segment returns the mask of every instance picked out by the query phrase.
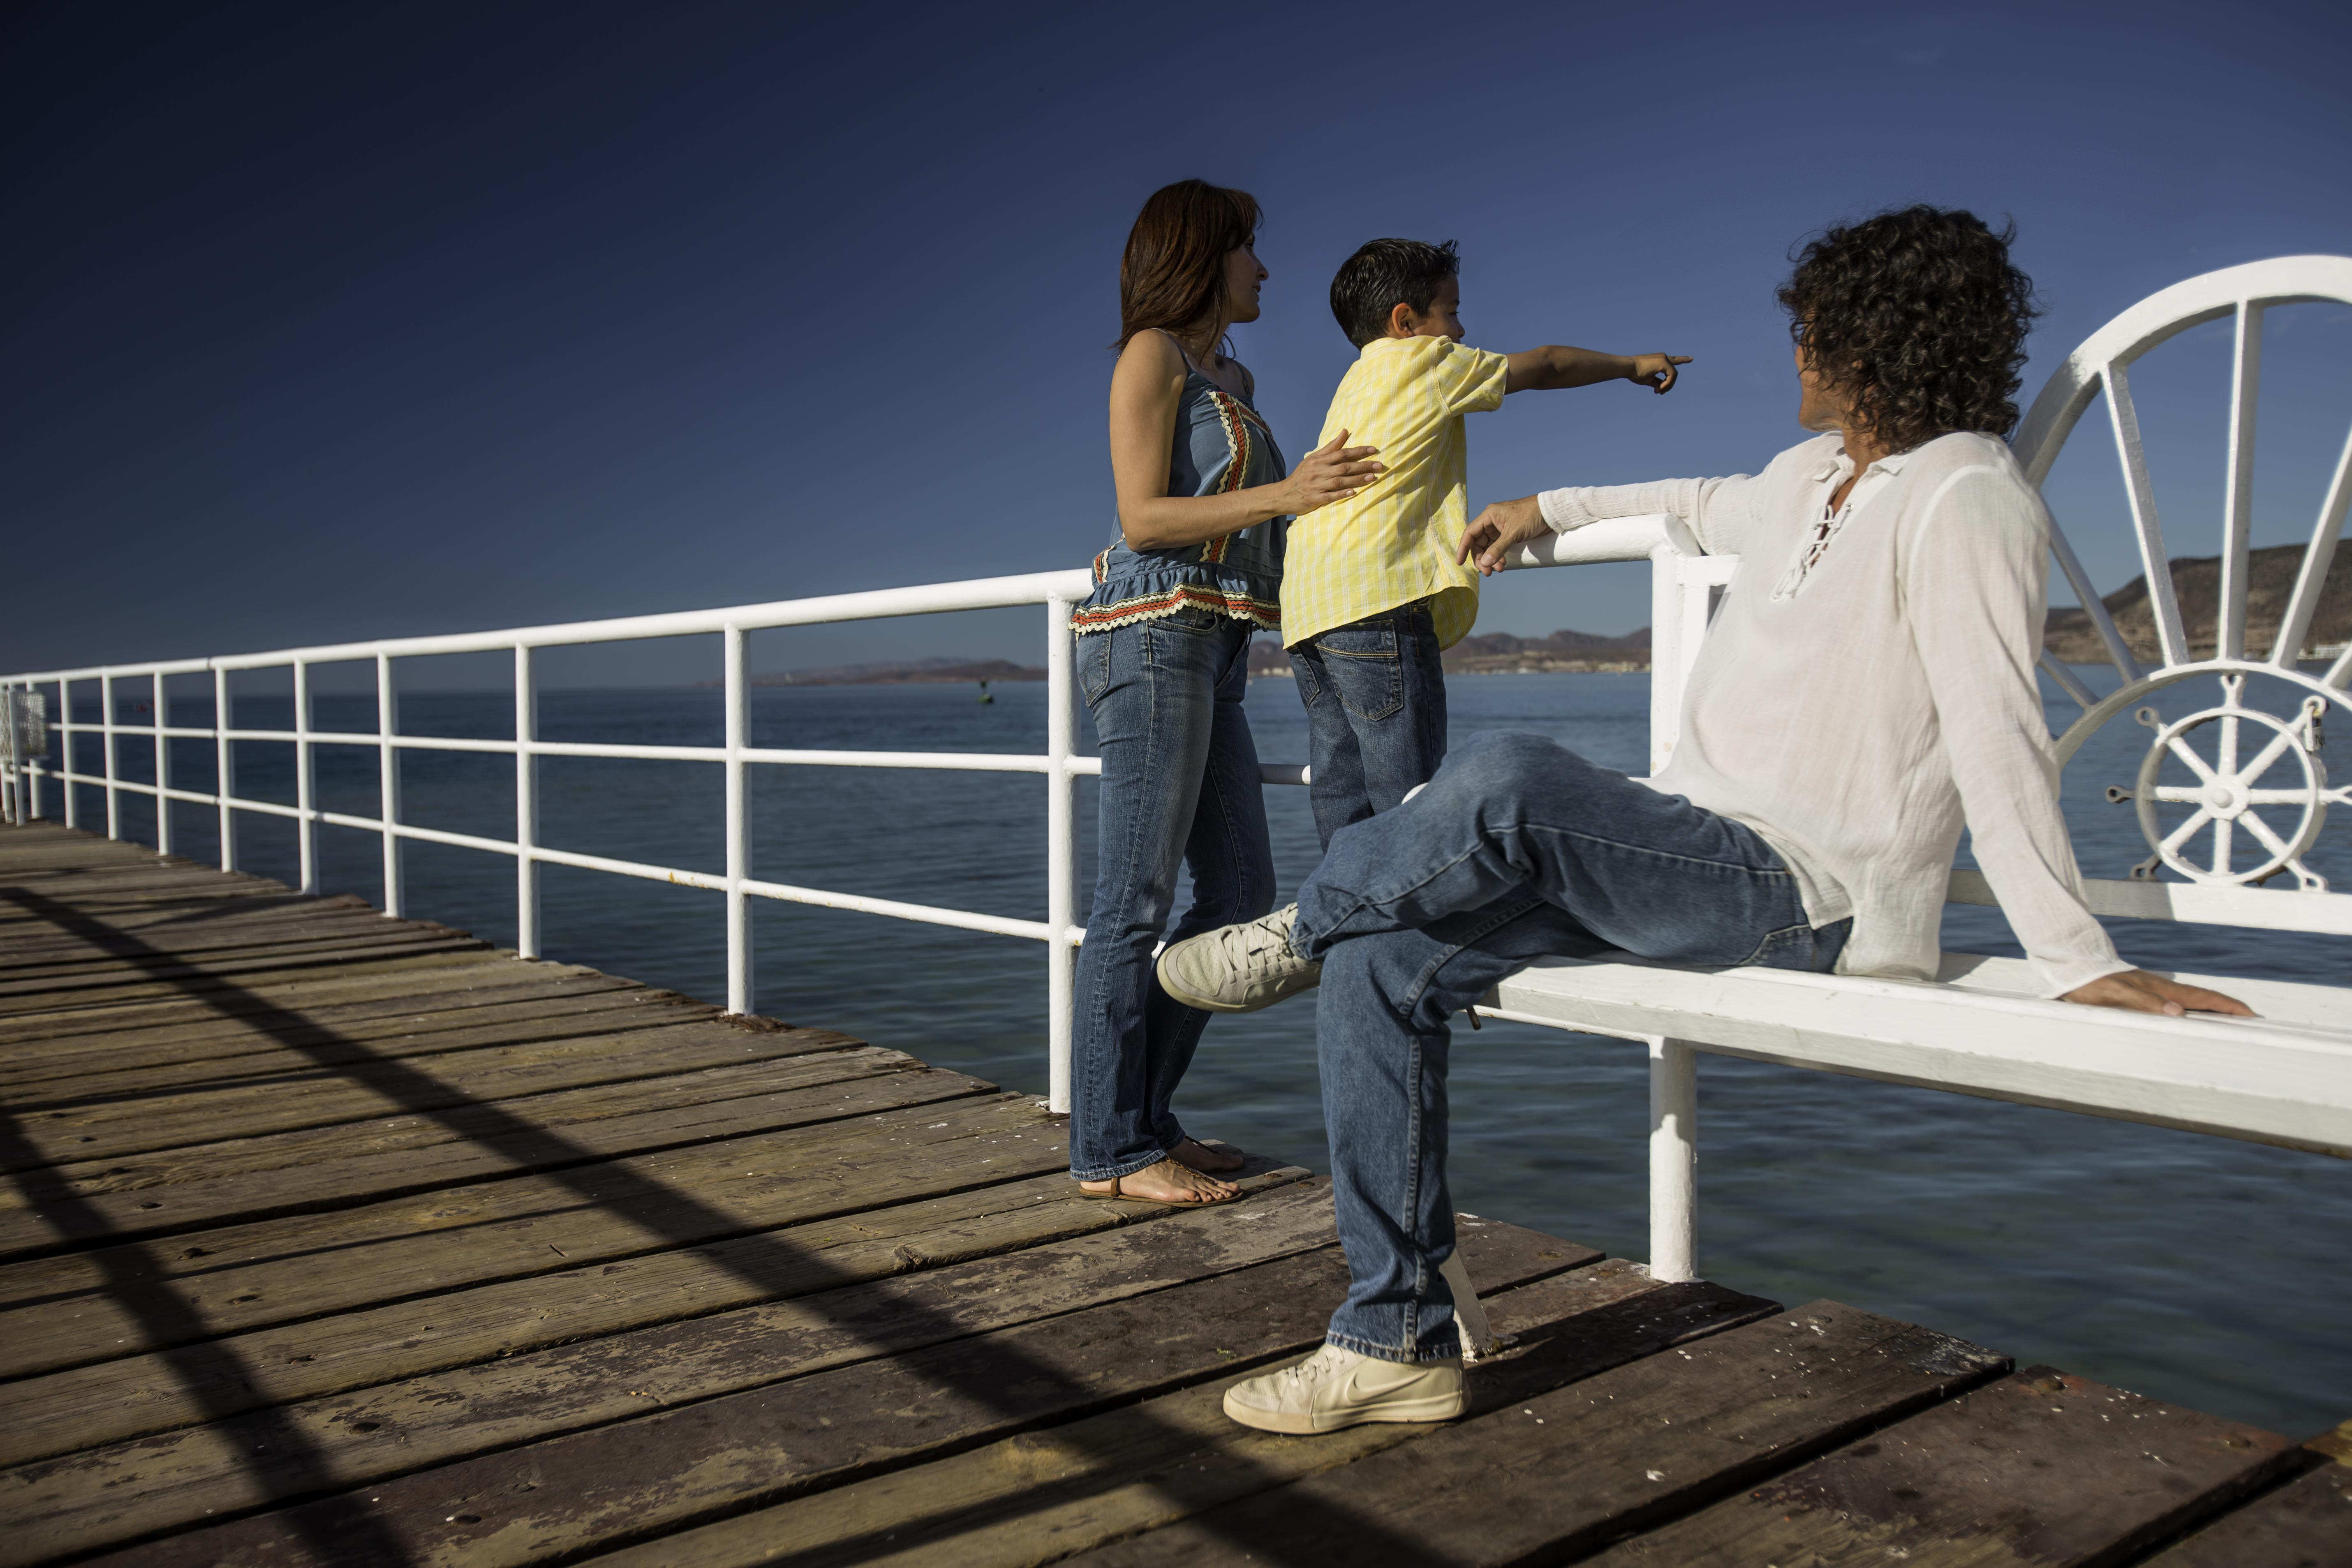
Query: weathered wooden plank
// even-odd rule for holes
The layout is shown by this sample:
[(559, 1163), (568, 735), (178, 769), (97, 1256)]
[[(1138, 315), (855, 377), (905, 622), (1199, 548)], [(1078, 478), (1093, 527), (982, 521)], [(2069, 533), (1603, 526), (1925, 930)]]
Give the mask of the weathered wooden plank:
[[(886, 1562), (905, 1568), (1030, 1568), (1417, 1440), (1432, 1428), (1381, 1424), (1305, 1440), (1257, 1432), (1233, 1423), (1221, 1408), (1231, 1377), (1111, 1412), (673, 1534), (597, 1560), (610, 1568), (730, 1568), (789, 1560), (797, 1568)], [(1769, 1315), (1775, 1304), (1706, 1284), (1661, 1285), (1624, 1260), (1610, 1260), (1483, 1299), (1495, 1330), (1517, 1341), (1473, 1369), (1472, 1415), (1483, 1415), (1655, 1352)]]
[[(58, 1190), (9, 1194), (30, 1202), (0, 1206), (0, 1261), (35, 1257), (80, 1245), (115, 1243), (331, 1209), (473, 1182), (772, 1131), (901, 1107), (996, 1092), (996, 1086), (960, 1074), (931, 1069), (900, 1053), (866, 1048), (823, 1053), (454, 1110), (434, 1119), (412, 1116), (386, 1132), (409, 1135), (402, 1147), (369, 1149), (347, 1129), (320, 1130), (348, 1145), (295, 1171), (278, 1168), (240, 1174), (222, 1169), (207, 1154), (220, 1144), (173, 1152), (172, 1165), (184, 1179), (166, 1184), (116, 1164), (78, 1184), (63, 1170)], [(130, 1183), (121, 1191), (92, 1191), (96, 1182)]]
[(59, 1042), (75, 1036), (88, 1039), (135, 1029), (252, 1024), (283, 1014), (305, 1016), (313, 1008), (444, 995), (475, 985), (488, 989), (562, 978), (592, 976), (594, 971), (519, 957), (504, 950), (475, 949), (429, 954), (415, 959), (380, 961), (328, 971), (301, 971), (257, 978), (236, 991), (138, 999), (114, 1004), (85, 1001), (45, 1012), (24, 1013), (0, 1020), (0, 1046), (12, 1051), (20, 1044)]
[(503, 993), (517, 999), (501, 1002), (484, 990), (433, 998), (424, 1012), (393, 1000), (363, 1005), (377, 1014), (325, 1021), (331, 1010), (278, 1015), (264, 1029), (225, 1020), (217, 1029), (148, 1029), (130, 1036), (74, 1037), (47, 1049), (0, 1046), (0, 1093), (18, 1110), (72, 1100), (82, 1085), (95, 1095), (180, 1087), (273, 1071), (287, 1064), (383, 1059), (571, 1034), (583, 1035), (643, 1027), (654, 1016), (667, 1023), (719, 1016), (718, 1009), (615, 980), (599, 984), (524, 984)]
[[(244, 872), (224, 873), (184, 860), (150, 855), (102, 861), (59, 857), (40, 864), (0, 866), (0, 889), (19, 893), (38, 894), (71, 887), (79, 908), (100, 900), (126, 905), (201, 896), (210, 899), (284, 896), (294, 890), (282, 882)], [(1, 902), (16, 918), (43, 919), (37, 900), (14, 905)]]
[(94, 1249), (0, 1268), (0, 1301), (13, 1305), (9, 1334), (0, 1341), (0, 1376), (29, 1375), (312, 1316), (505, 1279), (536, 1275), (1026, 1176), (1067, 1167), (1064, 1134), (1026, 1098), (1004, 1094), (455, 1189), (346, 1211), (225, 1228), (158, 1245)]
[(180, 952), (193, 949), (239, 945), (325, 921), (356, 926), (363, 919), (384, 920), (381, 913), (357, 897), (310, 898), (293, 895), (279, 899), (221, 900), (175, 912), (96, 915), (84, 913), (76, 902), (71, 918), (47, 917), (37, 930), (19, 922), (0, 930), (0, 971), (75, 958), (113, 958), (124, 951)]
[[(1328, 1247), (1051, 1319), (684, 1406), (373, 1484), (358, 1491), (144, 1544), (103, 1561), (160, 1568), (232, 1562), (256, 1568), (332, 1561), (347, 1568), (390, 1563), (490, 1568), (569, 1555), (880, 1467), (1129, 1402), (1315, 1342), (1345, 1284), (1345, 1262)], [(1503, 1288), (1551, 1269), (1561, 1242), (1499, 1225), (1463, 1248), (1475, 1275)], [(320, 1524), (337, 1521), (331, 1549)]]
[(756, 1032), (720, 1022), (698, 1020), (611, 1034), (576, 1035), (367, 1063), (348, 1062), (194, 1090), (48, 1109), (26, 1116), (16, 1133), (0, 1137), (0, 1171), (20, 1171), (111, 1155), (136, 1154), (237, 1137), (404, 1116), (588, 1084), (660, 1077), (691, 1068), (841, 1048), (851, 1037), (818, 1031)]
[[(159, 1186), (194, 1189), (218, 1183), (329, 1162), (362, 1161), (474, 1138), (514, 1137), (519, 1121), (528, 1127), (554, 1127), (742, 1096), (883, 1070), (921, 1067), (915, 1058), (840, 1037), (832, 1049), (693, 1070), (661, 1079), (621, 1080), (422, 1114), (225, 1140), (121, 1158), (104, 1157), (48, 1167), (47, 1193), (67, 1198), (133, 1194)], [(0, 1192), (0, 1215), (30, 1207), (32, 1194), (14, 1186)]]
[[(387, 918), (364, 900), (351, 895), (310, 899), (299, 895), (276, 899), (221, 900), (169, 915), (88, 913), (76, 900), (61, 897), (48, 900), (56, 906), (37, 930), (19, 925), (0, 934), (0, 970), (81, 959), (102, 960), (213, 947), (231, 947), (278, 939), (288, 933), (318, 927), (359, 928), (368, 921), (385, 923)], [(20, 887), (8, 895), (21, 910), (28, 894)]]
[[(254, 1331), (217, 1342), (201, 1365), (166, 1352), (17, 1381), (7, 1388), (11, 1421), (0, 1424), (0, 1465), (15, 1464), (254, 1409), (371, 1386), (541, 1348), (968, 1260), (1182, 1212), (1142, 1204), (1081, 1200), (1065, 1171), (820, 1219), (813, 1223)], [(1260, 1159), (1242, 1184), (1257, 1190), (1299, 1179), (1302, 1173)]]
[(780, 1384), (1177, 1287), (1332, 1243), (1328, 1187), (1282, 1186), (1209, 1222), (1198, 1213), (952, 1267), (564, 1347), (173, 1433), (0, 1473), (0, 1508), (42, 1556), (78, 1552), (204, 1521), (208, 1513), (225, 1513), (638, 1416), (646, 1412)]
[(1898, 1562), (1950, 1568), (2071, 1568), (2130, 1561), (2147, 1546), (2231, 1502), (2292, 1462), (2287, 1438), (2036, 1367), (1916, 1415), (1750, 1491), (1621, 1545), (1596, 1561), (1614, 1568), (1743, 1568), (1759, 1563)]
[(0, 1010), (11, 1015), (51, 1009), (64, 1001), (105, 1002), (182, 993), (192, 994), (236, 988), (243, 977), (388, 957), (409, 957), (450, 951), (488, 949), (478, 939), (411, 931), (394, 925), (377, 936), (350, 936), (312, 948), (226, 960), (215, 964), (157, 962), (95, 974), (0, 981)]
[(380, 942), (262, 960), (218, 973), (196, 970), (153, 979), (58, 984), (26, 983), (16, 987), (0, 982), (0, 1013), (12, 1017), (76, 1006), (112, 1005), (170, 996), (198, 996), (241, 990), (251, 979), (332, 965), (350, 969), (363, 963), (436, 957), (460, 951), (489, 952), (487, 945), (470, 938), (414, 937), (395, 933)]
[(465, 933), (422, 922), (394, 921), (372, 910), (339, 911), (274, 920), (241, 932), (164, 944), (115, 931), (110, 923), (94, 920), (88, 923), (109, 933), (107, 945), (83, 952), (26, 952), (9, 945), (10, 961), (0, 965), (0, 984), (16, 990), (34, 989), (34, 983), (112, 984), (187, 973), (229, 973), (257, 961), (332, 946), (359, 948), (385, 942), (457, 937), (478, 942)]
[(1069, 1560), (1094, 1568), (1144, 1563), (1331, 1564), (1375, 1563), (1491, 1563), (1573, 1560), (1614, 1535), (1681, 1514), (1889, 1419), (1941, 1401), (2006, 1369), (2006, 1359), (1936, 1332), (1824, 1301), (1659, 1354), (1433, 1433), (1420, 1441)]
[(2352, 1468), (2341, 1463), (2325, 1463), (2242, 1505), (2139, 1564), (2139, 1568), (2352, 1568)]

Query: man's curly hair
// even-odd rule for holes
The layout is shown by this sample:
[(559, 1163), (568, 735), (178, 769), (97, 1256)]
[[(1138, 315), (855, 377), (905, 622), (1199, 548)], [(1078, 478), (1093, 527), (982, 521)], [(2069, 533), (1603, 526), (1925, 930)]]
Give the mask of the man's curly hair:
[(2006, 437), (2017, 421), (2023, 340), (2036, 313), (2032, 280), (2009, 259), (2013, 224), (1997, 234), (1972, 213), (1918, 205), (1828, 229), (1804, 247), (1777, 300), (1790, 314), (1792, 337), (1836, 392), (1852, 399), (1863, 427), (1895, 451), (1907, 450), (1945, 433), (1966, 430)]

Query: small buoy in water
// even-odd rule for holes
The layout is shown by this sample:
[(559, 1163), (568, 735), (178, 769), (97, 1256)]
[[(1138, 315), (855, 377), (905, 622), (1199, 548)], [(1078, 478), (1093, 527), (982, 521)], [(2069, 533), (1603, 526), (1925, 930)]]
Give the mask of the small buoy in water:
[(983, 704), (992, 704), (994, 700), (993, 696), (988, 689), (988, 682), (983, 679), (979, 681), (980, 694), (979, 701)]

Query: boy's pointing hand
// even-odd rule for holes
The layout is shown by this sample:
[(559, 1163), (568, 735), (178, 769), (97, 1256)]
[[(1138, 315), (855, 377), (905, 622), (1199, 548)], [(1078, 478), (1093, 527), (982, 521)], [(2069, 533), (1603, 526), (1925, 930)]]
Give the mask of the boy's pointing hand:
[(1691, 363), (1690, 357), (1664, 354), (1634, 355), (1632, 362), (1633, 367), (1626, 379), (1649, 386), (1659, 395), (1673, 390), (1678, 376), (1677, 367)]

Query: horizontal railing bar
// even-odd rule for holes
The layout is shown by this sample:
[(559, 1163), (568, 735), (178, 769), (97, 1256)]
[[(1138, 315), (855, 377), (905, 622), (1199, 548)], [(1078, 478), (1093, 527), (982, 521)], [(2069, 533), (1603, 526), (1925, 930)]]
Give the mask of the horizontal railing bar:
[(268, 668), (297, 663), (320, 664), (480, 652), (510, 652), (518, 647), (540, 647), (718, 634), (733, 627), (746, 630), (1040, 605), (1055, 599), (1082, 601), (1092, 589), (1091, 573), (1076, 569), (699, 610), (450, 635), (404, 637), (217, 657), (208, 659), (15, 674), (5, 679), (21, 683)]
[(744, 892), (773, 900), (850, 910), (1045, 942), (1051, 940), (1051, 927), (1045, 921), (1027, 921), (941, 909), (931, 906), (802, 888), (747, 879), (742, 884)]

